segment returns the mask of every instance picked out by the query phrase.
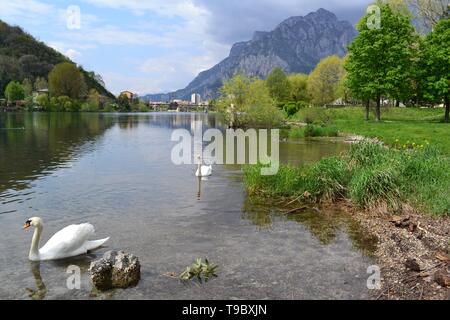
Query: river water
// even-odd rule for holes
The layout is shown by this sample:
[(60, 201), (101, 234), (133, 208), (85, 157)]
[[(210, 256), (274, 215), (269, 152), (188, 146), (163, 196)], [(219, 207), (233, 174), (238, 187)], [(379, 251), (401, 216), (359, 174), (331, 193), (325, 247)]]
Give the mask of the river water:
[[(123, 114), (10, 113), (0, 115), (0, 298), (5, 299), (363, 299), (369, 297), (367, 268), (373, 264), (374, 239), (368, 238), (355, 221), (336, 209), (319, 213), (313, 211), (285, 217), (274, 203), (262, 203), (247, 197), (244, 191), (240, 166), (215, 165), (211, 178), (200, 183), (195, 176), (196, 165), (175, 165), (170, 161), (172, 147), (177, 144), (170, 139), (174, 129), (184, 128), (191, 131), (195, 120), (202, 120), (205, 128), (223, 128), (215, 115), (174, 113)], [(58, 261), (31, 263), (27, 259), (32, 233), (21, 229), (24, 222), (31, 216), (40, 216), (45, 222), (42, 244), (61, 228), (74, 223), (90, 222), (95, 226), (98, 238), (111, 237), (106, 246), (86, 256)], [(122, 249), (138, 255), (142, 265), (142, 279), (135, 288), (100, 293), (92, 288), (87, 270), (91, 261), (110, 249)], [(299, 140), (280, 143), (281, 162), (295, 164), (311, 163), (323, 157), (340, 153), (347, 148), (343, 143), (321, 140)], [(218, 265), (218, 277), (206, 283), (184, 283), (166, 276), (170, 272), (180, 273), (198, 257), (208, 257), (211, 262)], [(81, 289), (69, 289), (67, 268), (73, 264), (81, 268)]]

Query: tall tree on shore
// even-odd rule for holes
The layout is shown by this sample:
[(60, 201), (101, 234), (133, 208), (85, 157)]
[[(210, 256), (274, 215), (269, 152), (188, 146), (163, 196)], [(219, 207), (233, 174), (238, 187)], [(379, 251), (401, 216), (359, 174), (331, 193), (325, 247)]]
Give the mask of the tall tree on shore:
[(339, 90), (339, 85), (345, 73), (342, 59), (337, 56), (332, 56), (322, 59), (310, 75), (308, 79), (308, 91), (311, 101), (315, 105), (321, 106), (334, 101), (338, 98)]
[(24, 90), (25, 96), (28, 97), (32, 95), (33, 89), (33, 85), (30, 79), (26, 78), (25, 78), (22, 83), (22, 86)]
[(421, 86), (424, 91), (424, 96), (426, 99), (435, 103), (440, 103), (444, 100), (445, 108), (445, 121), (447, 124), (450, 120), (450, 35), (450, 19), (442, 19), (435, 27), (433, 31), (427, 35), (426, 39), (423, 46), (421, 65), (423, 69), (423, 73), (421, 75), (422, 84)]
[(48, 79), (49, 88), (51, 95), (56, 97), (63, 96), (67, 96), (73, 99), (77, 99), (82, 97), (82, 96), (86, 95), (86, 86), (83, 75), (76, 66), (72, 63), (67, 62), (63, 62), (55, 66), (49, 74)]
[(11, 81), (6, 87), (4, 94), (8, 102), (15, 102), (19, 100), (23, 100), (25, 98), (25, 94), (24, 89), (20, 83), (13, 81)]
[(270, 94), (275, 101), (280, 104), (287, 102), (290, 98), (291, 89), (291, 85), (285, 72), (280, 68), (274, 68), (267, 78), (266, 84), (269, 90)]
[(399, 100), (410, 92), (411, 86), (413, 60), (415, 55), (415, 46), (417, 39), (409, 17), (393, 11), (389, 5), (382, 2), (376, 2), (379, 9), (379, 25), (371, 23), (377, 12), (366, 14), (360, 21), (357, 26), (359, 34), (349, 48), (349, 53), (345, 67), (348, 73), (347, 78), (347, 85), (355, 96), (365, 101), (375, 98), (376, 104), (376, 120), (381, 121), (381, 98), (385, 95)]
[(290, 83), (291, 88), (290, 99), (291, 100), (298, 102), (299, 101), (308, 102), (309, 98), (307, 90), (308, 82), (308, 75), (304, 74), (292, 74), (288, 76), (288, 79)]

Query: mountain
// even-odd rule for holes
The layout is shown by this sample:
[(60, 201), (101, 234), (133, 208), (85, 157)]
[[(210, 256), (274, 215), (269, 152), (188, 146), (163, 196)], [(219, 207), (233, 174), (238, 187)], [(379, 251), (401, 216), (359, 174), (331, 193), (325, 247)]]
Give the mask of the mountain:
[(330, 55), (345, 56), (347, 49), (347, 45), (352, 42), (357, 33), (356, 29), (347, 21), (339, 21), (335, 14), (324, 9), (320, 9), (305, 16), (296, 16), (289, 18), (281, 23), (271, 32), (256, 31), (251, 41), (235, 43), (232, 47), (228, 57), (210, 69), (202, 72), (185, 88), (168, 94), (150, 94), (143, 98), (150, 101), (165, 101), (173, 99), (188, 99), (192, 93), (198, 93), (205, 99), (216, 97), (224, 79), (228, 79), (238, 72), (251, 76), (264, 78), (276, 67), (282, 67), (286, 73), (310, 73), (320, 60)]
[[(0, 96), (2, 95), (7, 84), (10, 80), (21, 81), (26, 78), (28, 78), (33, 81), (38, 77), (43, 77), (47, 79), (48, 74), (55, 65), (62, 62), (73, 62), (68, 58), (62, 54), (51, 48), (44, 43), (37, 40), (17, 26), (11, 26), (0, 20)], [(79, 67), (84, 76), (88, 89), (95, 89), (101, 94), (114, 99), (114, 95), (107, 90), (102, 82), (95, 73), (87, 71)]]

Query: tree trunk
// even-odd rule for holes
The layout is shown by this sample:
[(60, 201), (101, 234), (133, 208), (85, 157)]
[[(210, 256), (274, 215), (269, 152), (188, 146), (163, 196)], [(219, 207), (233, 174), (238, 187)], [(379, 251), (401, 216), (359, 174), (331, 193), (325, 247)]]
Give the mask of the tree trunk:
[(449, 123), (450, 121), (449, 122), (450, 114), (450, 98), (447, 96), (445, 99), (445, 109), (446, 107), (444, 121), (445, 123)]
[(394, 106), (399, 107), (400, 107), (400, 100), (396, 100), (396, 105)]
[(381, 120), (381, 98), (380, 94), (377, 94), (376, 108), (376, 112), (375, 113), (376, 119), (375, 119), (377, 122)]
[(365, 120), (368, 121), (369, 121), (370, 109), (370, 99), (368, 99), (366, 100), (365, 113)]

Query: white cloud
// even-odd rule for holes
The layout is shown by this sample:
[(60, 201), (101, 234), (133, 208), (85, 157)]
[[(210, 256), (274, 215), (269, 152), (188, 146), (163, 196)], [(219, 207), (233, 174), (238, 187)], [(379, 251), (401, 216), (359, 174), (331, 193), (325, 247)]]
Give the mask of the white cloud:
[(82, 55), (79, 51), (72, 49), (68, 49), (64, 54), (70, 59), (73, 61), (77, 60), (75, 59), (81, 56)]
[(11, 17), (16, 16), (31, 16), (35, 15), (35, 18), (39, 19), (39, 15), (49, 13), (53, 8), (53, 6), (39, 1), (33, 0), (9, 1), (11, 0), (0, 0), (0, 14), (3, 16), (7, 16)]

